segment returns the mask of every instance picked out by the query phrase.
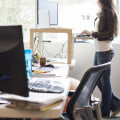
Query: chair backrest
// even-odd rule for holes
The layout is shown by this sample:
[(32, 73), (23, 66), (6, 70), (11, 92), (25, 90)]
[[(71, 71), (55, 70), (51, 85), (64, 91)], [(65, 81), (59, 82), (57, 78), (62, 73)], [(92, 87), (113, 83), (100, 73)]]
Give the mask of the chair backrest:
[(110, 62), (96, 66), (94, 66), (88, 69), (85, 73), (77, 89), (76, 90), (76, 91), (71, 98), (68, 104), (67, 109), (67, 113), (70, 119), (70, 120), (74, 120), (73, 115), (73, 111), (75, 108), (79, 108), (81, 107), (90, 105), (89, 102), (91, 95), (92, 94), (95, 87), (97, 83), (100, 79), (102, 75), (104, 72), (105, 71), (110, 67), (111, 63)]

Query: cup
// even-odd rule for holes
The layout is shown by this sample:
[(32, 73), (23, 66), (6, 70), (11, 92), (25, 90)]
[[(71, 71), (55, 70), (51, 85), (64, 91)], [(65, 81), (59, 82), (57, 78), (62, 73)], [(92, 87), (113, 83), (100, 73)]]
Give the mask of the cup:
[(45, 66), (46, 64), (46, 58), (44, 57), (40, 57), (40, 66)]
[(25, 49), (24, 51), (25, 55), (26, 69), (27, 76), (28, 80), (31, 80), (32, 78), (32, 50), (30, 49)]

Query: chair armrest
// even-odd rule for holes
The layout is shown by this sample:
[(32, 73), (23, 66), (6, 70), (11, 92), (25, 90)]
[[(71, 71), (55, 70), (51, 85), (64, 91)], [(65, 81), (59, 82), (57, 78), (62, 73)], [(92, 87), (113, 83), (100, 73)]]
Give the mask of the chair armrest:
[(74, 110), (73, 115), (75, 120), (83, 120), (85, 118), (91, 120), (95, 119), (94, 118), (92, 110), (92, 107), (90, 106), (84, 106), (86, 107), (77, 108)]
[(72, 96), (75, 92), (75, 90), (69, 90), (68, 96), (71, 97), (72, 97)]
[(101, 112), (100, 101), (98, 102), (95, 101), (93, 104), (94, 117), (95, 115), (97, 119), (98, 120), (102, 120), (102, 116)]

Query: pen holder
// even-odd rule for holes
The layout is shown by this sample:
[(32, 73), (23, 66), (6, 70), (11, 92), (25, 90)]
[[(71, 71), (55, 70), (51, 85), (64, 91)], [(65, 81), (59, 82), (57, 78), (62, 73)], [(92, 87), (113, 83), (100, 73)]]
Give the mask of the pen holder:
[(41, 67), (46, 65), (46, 58), (44, 57), (40, 57), (40, 65)]

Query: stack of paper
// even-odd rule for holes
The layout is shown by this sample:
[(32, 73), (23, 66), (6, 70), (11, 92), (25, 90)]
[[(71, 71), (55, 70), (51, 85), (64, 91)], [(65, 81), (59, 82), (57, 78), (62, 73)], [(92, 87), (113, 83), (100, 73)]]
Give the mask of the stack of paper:
[(64, 96), (61, 94), (62, 95), (58, 94), (60, 95), (56, 94), (50, 94), (50, 95), (43, 93), (44, 94), (40, 93), (30, 92), (29, 97), (23, 97), (15, 95), (9, 94), (4, 94), (0, 95), (0, 98), (10, 101), (10, 102), (11, 103), (6, 106), (9, 107), (17, 109), (24, 109), (39, 110), (43, 111), (48, 109), (49, 108), (59, 104), (63, 101)]
[(56, 76), (56, 74), (54, 72), (54, 68), (46, 67), (40, 67), (39, 69), (33, 70), (34, 72), (32, 74), (33, 77), (37, 77), (46, 76)]

